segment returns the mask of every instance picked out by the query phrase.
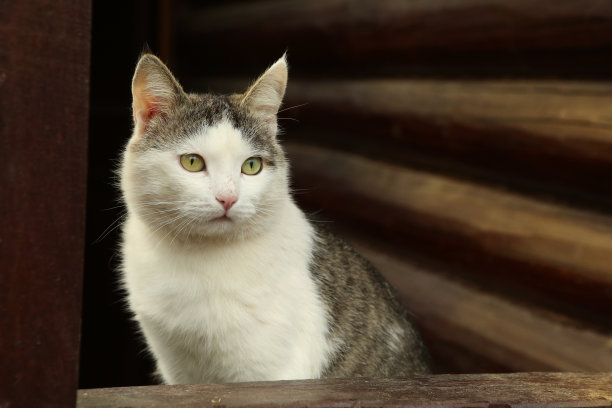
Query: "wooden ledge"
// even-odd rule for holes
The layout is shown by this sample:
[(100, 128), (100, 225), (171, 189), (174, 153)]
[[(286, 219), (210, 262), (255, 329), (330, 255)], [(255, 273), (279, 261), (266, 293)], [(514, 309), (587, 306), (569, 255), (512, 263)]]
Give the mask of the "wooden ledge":
[(612, 373), (515, 373), (517, 374), (453, 375), (419, 376), (397, 379), (349, 379), (261, 382), (215, 385), (182, 385), (78, 390), (78, 408), (101, 408), (174, 407), (178, 408), (227, 407), (260, 407), (264, 406), (283, 407), (366, 407), (383, 406), (406, 407), (509, 407), (612, 407)]

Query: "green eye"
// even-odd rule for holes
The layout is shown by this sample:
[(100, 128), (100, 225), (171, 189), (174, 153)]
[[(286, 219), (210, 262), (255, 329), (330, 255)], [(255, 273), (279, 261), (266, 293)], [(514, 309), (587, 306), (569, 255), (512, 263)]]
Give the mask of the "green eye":
[(243, 164), (241, 169), (242, 173), (246, 174), (247, 175), (254, 175), (258, 174), (261, 170), (263, 166), (262, 163), (262, 159), (258, 157), (251, 157), (246, 160)]
[(180, 156), (180, 162), (183, 168), (191, 172), (197, 172), (201, 171), (205, 168), (205, 164), (204, 159), (200, 156), (196, 154), (185, 154)]

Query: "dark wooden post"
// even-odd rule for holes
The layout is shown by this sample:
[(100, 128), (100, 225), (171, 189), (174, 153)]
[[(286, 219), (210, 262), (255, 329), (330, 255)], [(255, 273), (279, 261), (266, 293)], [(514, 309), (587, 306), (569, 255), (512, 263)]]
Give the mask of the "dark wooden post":
[(68, 407), (75, 405), (79, 347), (86, 188), (91, 7), (90, 0), (49, 0), (45, 1), (0, 1), (0, 337), (0, 407)]

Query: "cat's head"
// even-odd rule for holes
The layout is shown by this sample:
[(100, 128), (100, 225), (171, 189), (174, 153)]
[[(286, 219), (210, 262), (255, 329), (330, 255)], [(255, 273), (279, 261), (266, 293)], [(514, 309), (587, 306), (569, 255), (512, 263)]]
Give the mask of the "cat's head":
[(128, 210), (141, 219), (154, 231), (171, 238), (185, 239), (203, 237), (220, 237), (231, 239), (253, 235), (274, 221), (274, 215), (288, 199), (287, 165), (283, 151), (277, 140), (277, 115), (285, 90), (287, 79), (287, 64), (284, 56), (271, 66), (245, 93), (232, 95), (192, 94), (185, 93), (168, 68), (153, 54), (144, 54), (139, 61), (132, 81), (134, 131), (125, 151), (121, 171), (121, 185)]

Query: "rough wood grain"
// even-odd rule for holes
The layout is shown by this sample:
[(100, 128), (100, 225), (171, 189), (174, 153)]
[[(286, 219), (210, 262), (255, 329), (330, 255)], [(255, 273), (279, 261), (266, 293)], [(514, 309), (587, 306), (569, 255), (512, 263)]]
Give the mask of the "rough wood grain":
[[(579, 156), (584, 163), (588, 161), (612, 163), (612, 143), (609, 136), (612, 129), (612, 82), (540, 81), (517, 81), (499, 80), (495, 81), (403, 80), (370, 79), (350, 81), (292, 81), (288, 90), (286, 106), (307, 102), (309, 109), (300, 110), (307, 113), (312, 105), (317, 112), (317, 124), (325, 126), (344, 127), (348, 130), (367, 129), (373, 137), (400, 140), (430, 138), (419, 142), (461, 150), (479, 149), (479, 153), (502, 151), (509, 153), (518, 152), (556, 156), (566, 159), (573, 155)], [(336, 114), (344, 117), (350, 113), (355, 120), (351, 123), (338, 122)], [(475, 140), (470, 140), (459, 131), (460, 127), (473, 131)], [(422, 123), (423, 128), (428, 124), (432, 129), (423, 135), (425, 129), (410, 127), (411, 122)], [(372, 119), (386, 120), (386, 123), (372, 123)]]
[(415, 320), (428, 337), (469, 350), (506, 369), (510, 372), (531, 371), (579, 371), (612, 372), (612, 333), (605, 335), (583, 327), (574, 327), (551, 316), (542, 315), (533, 310), (464, 284), (449, 278), (450, 272), (442, 275), (430, 267), (419, 265), (409, 258), (380, 249), (373, 242), (351, 239), (352, 243), (381, 271), (399, 292)]
[(612, 261), (612, 218), (545, 203), (519, 195), (422, 171), (386, 164), (361, 157), (318, 147), (302, 145), (289, 145), (296, 187), (307, 190), (300, 195), (300, 199), (312, 203), (317, 207), (345, 216), (349, 215), (411, 238), (415, 249), (453, 262), (466, 263), (479, 273), (487, 275), (494, 273), (500, 278), (512, 280), (523, 279), (523, 283), (566, 298), (574, 302), (593, 305), (605, 313), (609, 313), (609, 300), (612, 295), (612, 273), (609, 267)]
[(225, 385), (188, 385), (79, 390), (77, 408), (154, 408), (159, 407), (194, 408), (222, 406), (227, 407), (385, 407), (473, 407), (493, 408), (528, 407), (612, 407), (612, 374), (524, 373), (501, 375), (448, 375), (415, 377), (396, 379), (343, 379), (322, 381), (314, 380), (229, 384)]
[(89, 89), (89, 66), (91, 1), (73, 0), (20, 2), (2, 1), (0, 7), (0, 151), (0, 319), (0, 407), (68, 407), (74, 405), (77, 375), (81, 308), (81, 289), (84, 245)]
[[(605, 0), (563, 1), (539, 1), (536, 8), (530, 0), (451, 0), (404, 1), (321, 0), (308, 2), (290, 1), (257, 1), (246, 3), (223, 3), (203, 8), (199, 2), (185, 2), (178, 15), (178, 45), (184, 69), (213, 70), (220, 72), (235, 72), (247, 66), (265, 66), (268, 59), (288, 49), (300, 73), (324, 73), (345, 76), (376, 72), (400, 76), (408, 74), (433, 75), (489, 75), (512, 74), (609, 76), (604, 70), (612, 42), (612, 4)], [(205, 49), (207, 53), (193, 53), (192, 49)], [(209, 66), (214, 59), (216, 67)]]
[(419, 162), (412, 157), (419, 153), (431, 158), (425, 165), (445, 171), (455, 171), (487, 180), (497, 177), (497, 181), (523, 188), (533, 186), (532, 190), (556, 195), (566, 200), (605, 203), (608, 208), (612, 203), (612, 179), (600, 175), (612, 173), (612, 82), (533, 81), (469, 81), (363, 80), (353, 81), (290, 82), (287, 106), (308, 103), (305, 107), (287, 113), (304, 123), (298, 134), (300, 138), (349, 150), (365, 152), (387, 161), (404, 162)]

